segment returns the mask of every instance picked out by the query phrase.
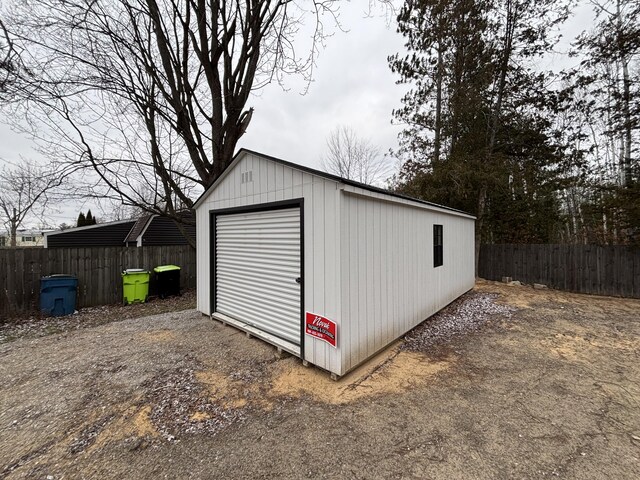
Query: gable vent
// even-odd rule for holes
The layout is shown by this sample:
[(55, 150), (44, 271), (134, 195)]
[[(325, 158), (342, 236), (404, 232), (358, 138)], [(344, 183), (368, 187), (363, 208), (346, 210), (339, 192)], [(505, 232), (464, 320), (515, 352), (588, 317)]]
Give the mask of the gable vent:
[(249, 171), (241, 173), (241, 182), (242, 184), (247, 183), (249, 183), (253, 181), (252, 175), (252, 171)]

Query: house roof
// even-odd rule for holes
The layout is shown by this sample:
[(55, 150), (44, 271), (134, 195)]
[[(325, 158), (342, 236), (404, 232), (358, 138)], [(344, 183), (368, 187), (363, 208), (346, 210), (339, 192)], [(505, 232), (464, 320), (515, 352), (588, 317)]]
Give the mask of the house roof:
[(334, 181), (369, 191), (386, 195), (393, 197), (411, 201), (445, 210), (454, 212), (476, 218), (469, 213), (461, 210), (446, 206), (416, 198), (388, 190), (348, 179), (326, 172), (301, 165), (268, 155), (245, 148), (241, 148), (236, 154), (233, 159), (220, 176), (196, 201), (193, 206), (195, 210), (202, 202), (215, 188), (221, 181), (235, 166), (240, 159), (246, 154), (253, 154), (294, 169), (300, 170), (311, 174), (330, 179)]
[(47, 248), (62, 247), (79, 247), (102, 246), (116, 246), (123, 245), (123, 240), (131, 230), (135, 223), (134, 219), (103, 223), (89, 226), (77, 227), (64, 230), (45, 233), (46, 244)]
[(67, 228), (63, 230), (56, 230), (45, 232), (44, 231), (44, 235), (48, 236), (68, 233), (99, 228), (107, 226), (116, 225), (135, 222), (135, 219), (126, 219), (124, 220), (120, 220), (95, 224), (86, 226), (76, 227)]
[[(172, 219), (152, 214), (140, 218), (103, 223), (89, 226), (77, 227), (64, 230), (45, 233), (46, 243), (47, 248), (62, 247), (120, 246), (125, 246), (138, 240), (142, 235), (142, 245), (186, 245), (190, 243)], [(178, 212), (187, 222), (183, 229), (188, 237), (195, 240), (195, 223), (192, 211)]]
[(136, 242), (138, 238), (153, 217), (153, 215), (146, 215), (139, 218), (136, 222), (127, 236), (124, 240), (125, 243), (132, 242)]
[[(48, 232), (53, 230), (33, 229), (27, 229), (21, 228), (23, 229), (17, 229), (16, 234), (18, 236), (43, 236)], [(4, 230), (0, 231), (0, 236), (10, 237), (9, 233)]]

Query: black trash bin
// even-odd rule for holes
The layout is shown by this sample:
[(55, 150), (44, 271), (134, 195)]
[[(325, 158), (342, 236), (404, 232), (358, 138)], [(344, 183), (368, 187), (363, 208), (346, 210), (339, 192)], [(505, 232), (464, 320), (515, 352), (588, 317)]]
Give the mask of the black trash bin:
[(180, 295), (180, 267), (173, 265), (162, 265), (154, 268), (155, 278), (155, 289), (159, 298), (165, 298), (172, 295)]

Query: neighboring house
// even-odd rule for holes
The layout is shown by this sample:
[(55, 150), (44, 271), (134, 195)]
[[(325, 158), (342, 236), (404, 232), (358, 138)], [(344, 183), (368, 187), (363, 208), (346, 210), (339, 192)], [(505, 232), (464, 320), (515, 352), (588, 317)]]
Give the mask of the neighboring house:
[[(44, 234), (46, 233), (41, 230), (25, 229), (18, 229), (16, 236), (16, 247), (34, 247), (43, 246), (44, 242)], [(11, 244), (11, 238), (9, 234), (4, 231), (0, 236), (0, 247), (9, 247)]]
[[(99, 224), (46, 233), (44, 244), (45, 248), (115, 246), (172, 245), (186, 245), (190, 243), (172, 220), (156, 215), (148, 215), (136, 220), (132, 219)], [(187, 235), (195, 240), (195, 224), (186, 226)], [(193, 218), (193, 213), (189, 212), (184, 215)]]

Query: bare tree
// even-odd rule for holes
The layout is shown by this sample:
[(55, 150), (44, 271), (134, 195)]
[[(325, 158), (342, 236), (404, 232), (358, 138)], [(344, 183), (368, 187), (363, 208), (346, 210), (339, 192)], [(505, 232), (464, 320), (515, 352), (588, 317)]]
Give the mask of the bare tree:
[(379, 184), (385, 181), (390, 174), (391, 169), (386, 157), (381, 153), (381, 149), (365, 139), (359, 138), (352, 128), (345, 126), (337, 126), (330, 134), (326, 141), (328, 151), (322, 159), (322, 168), (326, 171), (341, 177), (367, 184)]
[[(317, 51), (325, 36), (323, 20), (327, 15), (334, 22), (336, 0), (317, 0), (309, 3), (284, 0), (219, 1), (211, 0), (23, 0), (10, 11), (10, 35), (24, 53), (22, 60), (34, 76), (23, 77), (11, 94), (21, 102), (13, 105), (32, 122), (35, 137), (42, 131), (54, 132), (55, 151), (70, 164), (93, 170), (99, 180), (89, 187), (92, 195), (119, 199), (123, 204), (138, 206), (151, 213), (158, 213), (181, 219), (176, 213), (182, 208), (190, 208), (199, 192), (211, 185), (231, 161), (238, 141), (249, 126), (253, 111), (247, 104), (251, 92), (273, 82), (281, 82), (287, 75), (298, 74), (310, 80)], [(312, 29), (306, 55), (300, 56), (303, 22), (312, 19)], [(52, 143), (49, 137), (39, 135), (43, 144)], [(146, 193), (149, 189), (155, 193), (150, 199)]]
[(55, 199), (56, 190), (64, 184), (66, 177), (65, 173), (49, 165), (43, 166), (31, 161), (27, 161), (14, 166), (4, 166), (0, 171), (0, 219), (10, 236), (10, 245), (15, 248), (17, 230), (29, 216), (39, 217), (43, 215), (49, 203)]
[(30, 78), (32, 73), (29, 69), (25, 67), (21, 60), (22, 46), (16, 44), (15, 39), (9, 30), (5, 21), (2, 17), (3, 13), (0, 3), (0, 102), (7, 102), (10, 98), (10, 93), (16, 90), (17, 84), (21, 78)]
[(16, 54), (13, 42), (1, 17), (0, 19), (0, 96), (6, 90), (8, 83), (14, 76), (16, 68), (15, 62)]

